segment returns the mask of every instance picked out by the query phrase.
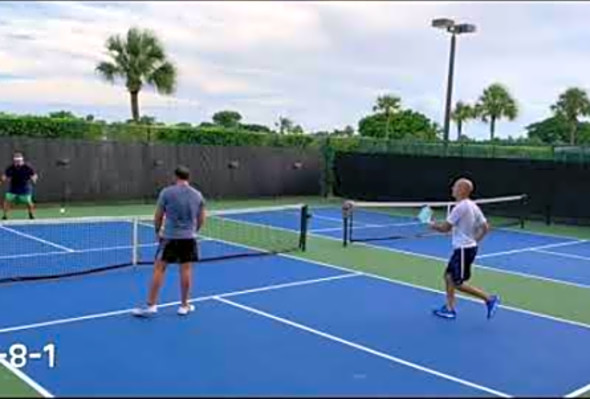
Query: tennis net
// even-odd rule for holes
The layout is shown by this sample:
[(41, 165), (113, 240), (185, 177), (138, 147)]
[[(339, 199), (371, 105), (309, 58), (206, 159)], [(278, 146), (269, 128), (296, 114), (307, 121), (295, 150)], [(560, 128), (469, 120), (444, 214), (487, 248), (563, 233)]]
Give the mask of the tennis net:
[[(5, 221), (0, 222), (0, 283), (67, 277), (138, 265), (153, 264), (158, 245), (154, 228), (153, 216), (134, 216), (130, 217), (100, 217)], [(256, 256), (305, 250), (309, 215), (307, 205), (297, 205), (209, 211), (205, 225), (197, 235), (201, 262), (248, 256)]]
[[(434, 219), (438, 221), (444, 221), (456, 202), (372, 202), (346, 201), (343, 207), (343, 246), (353, 242), (360, 242), (423, 237), (442, 234), (430, 229), (428, 225), (418, 220), (418, 214), (423, 207), (427, 206), (432, 210)], [(519, 226), (523, 227), (526, 214), (526, 194), (480, 199), (475, 200), (485, 215), (492, 228)]]

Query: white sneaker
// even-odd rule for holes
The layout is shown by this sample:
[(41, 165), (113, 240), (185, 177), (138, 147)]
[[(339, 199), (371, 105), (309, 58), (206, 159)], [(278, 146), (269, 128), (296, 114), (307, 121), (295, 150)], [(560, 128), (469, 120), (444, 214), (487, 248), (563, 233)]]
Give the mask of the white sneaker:
[(148, 305), (138, 308), (132, 310), (132, 314), (137, 317), (150, 317), (156, 315), (157, 311), (157, 305), (147, 306)]
[(177, 314), (183, 316), (187, 315), (191, 312), (195, 310), (195, 306), (192, 304), (187, 305), (189, 306), (185, 306), (181, 305), (178, 309)]

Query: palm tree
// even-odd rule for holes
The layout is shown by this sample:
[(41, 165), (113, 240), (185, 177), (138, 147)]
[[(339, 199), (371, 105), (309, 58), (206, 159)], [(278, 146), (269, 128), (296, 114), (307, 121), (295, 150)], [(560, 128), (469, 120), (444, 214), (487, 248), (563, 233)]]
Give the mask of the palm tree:
[(275, 125), (278, 129), (280, 134), (289, 134), (294, 128), (294, 122), (288, 118), (280, 116), (278, 122), (275, 123)]
[(373, 112), (383, 112), (386, 116), (386, 136), (390, 135), (389, 134), (389, 128), (391, 115), (397, 112), (401, 109), (401, 100), (399, 97), (391, 95), (378, 96), (376, 104), (373, 108)]
[(578, 116), (590, 116), (590, 101), (585, 91), (579, 88), (570, 88), (560, 95), (557, 102), (550, 107), (557, 117), (561, 117), (566, 120), (569, 127), (570, 135), (570, 144), (575, 146), (578, 123)]
[(469, 120), (475, 118), (475, 112), (474, 107), (468, 104), (458, 101), (453, 111), (451, 116), (452, 120), (456, 123), (457, 127), (457, 141), (459, 141), (462, 136), (462, 128), (464, 123)]
[(504, 117), (511, 121), (517, 117), (518, 113), (518, 106), (506, 88), (502, 84), (495, 83), (486, 88), (480, 97), (478, 102), (475, 107), (475, 113), (484, 122), (490, 122), (490, 140), (494, 139), (496, 121)]
[(177, 75), (176, 68), (167, 58), (163, 46), (154, 33), (148, 30), (141, 30), (134, 27), (127, 32), (126, 38), (116, 35), (109, 37), (105, 44), (111, 60), (100, 62), (96, 68), (97, 72), (110, 83), (114, 83), (116, 78), (124, 79), (126, 87), (130, 94), (132, 117), (134, 121), (139, 121), (139, 110), (138, 95), (144, 85), (149, 85), (155, 87), (159, 94), (171, 94), (175, 91)]

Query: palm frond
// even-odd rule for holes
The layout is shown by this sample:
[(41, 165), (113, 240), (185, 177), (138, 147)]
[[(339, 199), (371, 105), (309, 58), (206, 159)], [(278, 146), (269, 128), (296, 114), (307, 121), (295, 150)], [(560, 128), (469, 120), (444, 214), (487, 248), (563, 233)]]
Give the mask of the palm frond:
[(161, 65), (147, 78), (147, 82), (155, 87), (159, 93), (166, 94), (171, 94), (175, 91), (176, 87), (177, 73), (175, 66), (170, 62), (166, 62)]
[(111, 83), (114, 83), (116, 76), (120, 74), (120, 71), (115, 64), (108, 62), (102, 62), (97, 65), (96, 70), (105, 80)]

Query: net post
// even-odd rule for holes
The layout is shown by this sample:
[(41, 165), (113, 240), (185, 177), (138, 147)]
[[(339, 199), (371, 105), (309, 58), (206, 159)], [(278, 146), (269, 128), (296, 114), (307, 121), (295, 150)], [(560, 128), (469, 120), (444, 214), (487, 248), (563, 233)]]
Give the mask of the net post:
[(309, 212), (309, 205), (304, 205), (301, 210), (300, 233), (300, 238), (299, 247), (301, 251), (306, 251), (307, 241), (308, 226), (309, 220), (311, 216)]
[(138, 235), (139, 219), (137, 218), (133, 218), (133, 221), (132, 226), (133, 224), (132, 233), (132, 265), (135, 266), (139, 263), (138, 259), (139, 241)]
[(522, 198), (521, 205), (522, 205), (522, 209), (520, 213), (520, 225), (521, 229), (525, 229), (525, 220), (527, 215), (526, 212), (528, 208), (528, 197), (525, 193)]
[(343, 230), (343, 246), (346, 248), (351, 241), (352, 225), (353, 204), (346, 200), (342, 206)]
[(344, 205), (343, 204), (342, 208), (343, 228), (343, 246), (346, 247), (348, 243), (348, 228), (349, 220), (348, 213)]

